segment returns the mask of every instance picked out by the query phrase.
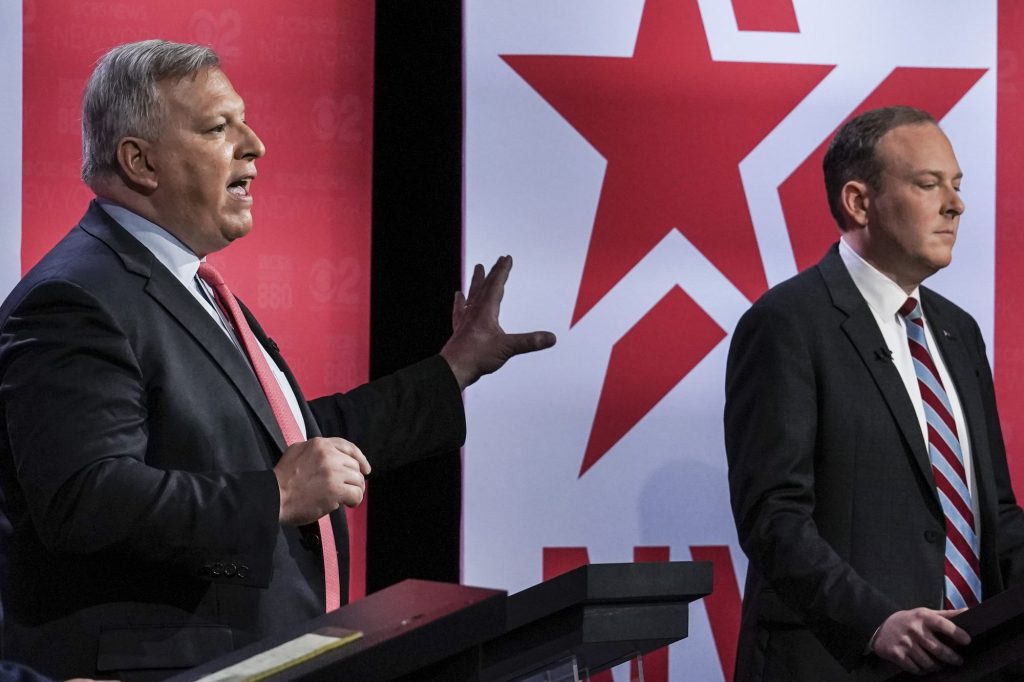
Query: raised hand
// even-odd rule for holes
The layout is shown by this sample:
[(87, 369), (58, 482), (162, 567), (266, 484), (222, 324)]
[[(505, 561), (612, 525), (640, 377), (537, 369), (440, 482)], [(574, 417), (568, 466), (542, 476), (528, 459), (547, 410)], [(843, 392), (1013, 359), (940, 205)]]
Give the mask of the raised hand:
[(448, 362), (462, 390), (474, 382), (481, 376), (496, 371), (514, 355), (550, 348), (556, 341), (554, 334), (546, 331), (507, 334), (499, 324), (500, 305), (512, 263), (511, 256), (501, 256), (487, 274), (480, 263), (474, 269), (468, 293), (465, 297), (461, 291), (456, 293), (452, 315), (453, 332), (440, 353)]

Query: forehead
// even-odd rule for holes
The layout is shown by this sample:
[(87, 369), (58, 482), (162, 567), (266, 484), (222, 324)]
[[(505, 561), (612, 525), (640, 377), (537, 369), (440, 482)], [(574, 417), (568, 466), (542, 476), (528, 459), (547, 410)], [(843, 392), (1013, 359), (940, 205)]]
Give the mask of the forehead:
[(877, 144), (875, 154), (884, 171), (895, 172), (935, 172), (952, 176), (961, 172), (953, 149), (947, 137), (937, 125), (930, 123), (921, 123), (899, 126), (894, 128), (883, 135)]
[(184, 76), (164, 79), (157, 84), (160, 94), (170, 113), (204, 116), (243, 109), (244, 104), (227, 77), (218, 67), (203, 69), (196, 73)]

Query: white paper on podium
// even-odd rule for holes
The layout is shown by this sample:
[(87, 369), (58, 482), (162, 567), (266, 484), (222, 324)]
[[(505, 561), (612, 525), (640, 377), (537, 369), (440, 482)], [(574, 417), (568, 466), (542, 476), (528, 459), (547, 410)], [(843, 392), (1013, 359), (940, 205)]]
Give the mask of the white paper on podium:
[(201, 678), (196, 682), (255, 682), (266, 679), (277, 673), (345, 645), (362, 637), (362, 632), (337, 628), (330, 628), (331, 635), (315, 633), (308, 633), (207, 676)]

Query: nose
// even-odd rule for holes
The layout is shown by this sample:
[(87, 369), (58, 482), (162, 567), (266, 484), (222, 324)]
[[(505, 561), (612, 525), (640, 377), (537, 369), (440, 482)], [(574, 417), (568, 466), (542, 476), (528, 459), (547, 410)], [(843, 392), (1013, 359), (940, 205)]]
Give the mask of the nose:
[(265, 145), (252, 128), (243, 122), (243, 138), (237, 149), (239, 158), (254, 159), (262, 157), (266, 151)]
[(965, 209), (965, 204), (959, 192), (955, 189), (951, 187), (948, 192), (947, 198), (943, 208), (943, 213), (951, 218), (961, 215)]

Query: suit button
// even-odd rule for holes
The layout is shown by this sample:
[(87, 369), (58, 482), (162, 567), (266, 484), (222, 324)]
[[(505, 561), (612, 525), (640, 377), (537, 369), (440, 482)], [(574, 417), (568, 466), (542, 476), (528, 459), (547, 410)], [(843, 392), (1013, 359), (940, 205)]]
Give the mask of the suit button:
[(927, 542), (932, 543), (936, 543), (944, 539), (944, 534), (940, 532), (933, 529), (929, 529), (925, 531), (924, 536)]
[(214, 563), (212, 567), (212, 572), (211, 570), (213, 576), (219, 576), (223, 574), (223, 567), (221, 563)]
[(237, 576), (243, 579), (247, 577), (249, 569), (246, 565), (239, 565), (237, 571)]
[(224, 574), (225, 576), (232, 577), (236, 575), (237, 571), (237, 567), (235, 563), (230, 563), (225, 567)]
[(300, 542), (303, 548), (310, 551), (317, 551), (320, 549), (321, 541), (320, 537), (318, 533), (310, 533), (302, 535)]

